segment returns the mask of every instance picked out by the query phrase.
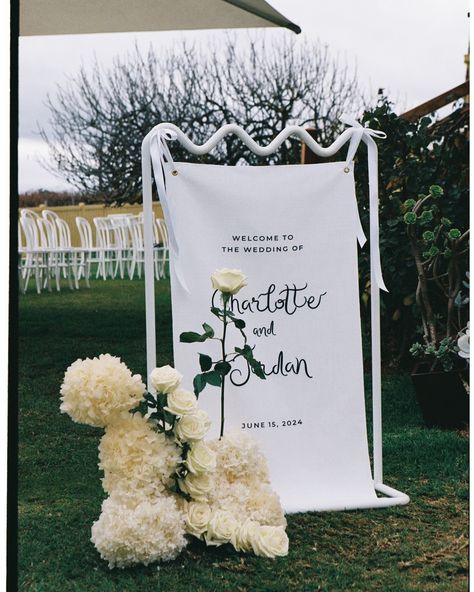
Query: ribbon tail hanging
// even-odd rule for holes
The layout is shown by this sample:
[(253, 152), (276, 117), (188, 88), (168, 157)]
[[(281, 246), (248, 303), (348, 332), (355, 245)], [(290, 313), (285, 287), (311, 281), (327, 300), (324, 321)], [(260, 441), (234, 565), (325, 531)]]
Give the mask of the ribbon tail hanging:
[(156, 134), (152, 139), (150, 146), (150, 151), (155, 181), (158, 195), (164, 214), (168, 231), (170, 248), (173, 258), (175, 275), (179, 283), (186, 292), (190, 292), (183, 276), (179, 262), (179, 245), (176, 234), (174, 220), (170, 203), (167, 194), (165, 173), (167, 168), (173, 171), (175, 170), (174, 163), (166, 141), (175, 139), (175, 133), (169, 130), (163, 131), (158, 129)]
[[(387, 138), (384, 132), (363, 127), (358, 121), (351, 117), (345, 114), (341, 116), (340, 121), (351, 127), (353, 133), (350, 142), (346, 159), (346, 167), (349, 167), (353, 160), (362, 139), (366, 143), (368, 152), (369, 207), (370, 231), (370, 249), (371, 269), (373, 272), (376, 284), (379, 289), (388, 292), (382, 274), (380, 250), (379, 237), (379, 212), (378, 183), (378, 154), (377, 147), (374, 137), (382, 139)], [(358, 238), (361, 248), (365, 242), (365, 237), (359, 221)]]

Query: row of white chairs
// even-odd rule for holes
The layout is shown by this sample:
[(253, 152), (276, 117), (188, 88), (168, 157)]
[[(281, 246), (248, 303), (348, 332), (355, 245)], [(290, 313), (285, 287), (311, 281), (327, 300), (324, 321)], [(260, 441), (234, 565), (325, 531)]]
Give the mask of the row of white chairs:
[[(41, 216), (31, 210), (24, 209), (20, 213), (18, 236), (19, 270), (20, 290), (26, 292), (30, 278), (34, 276), (38, 294), (44, 288), (51, 290), (52, 279), (56, 280), (56, 289), (60, 291), (60, 281), (62, 276), (68, 280), (70, 288), (79, 288), (79, 280), (83, 277), (88, 287), (92, 264), (96, 264), (96, 278), (100, 277), (104, 279), (119, 277), (123, 279), (126, 272), (130, 279), (142, 276), (144, 260), (143, 215), (117, 214), (94, 218), (96, 240), (94, 242), (92, 227), (86, 218), (76, 217), (76, 221), (81, 247), (73, 247), (71, 243), (71, 233), (68, 224), (54, 212), (44, 209)], [(155, 241), (154, 256), (155, 278), (160, 279), (166, 277), (169, 258), (168, 235), (165, 223), (162, 219), (156, 219), (154, 225), (154, 237)]]
[[(30, 279), (34, 276), (38, 294), (45, 288), (51, 291), (52, 287), (52, 280), (55, 280), (57, 290), (59, 291), (61, 277), (67, 278), (70, 289), (78, 289), (81, 276), (85, 277), (84, 270), (87, 264), (87, 253), (80, 247), (72, 247), (70, 229), (66, 222), (54, 212), (49, 210), (44, 210), (41, 217), (32, 210), (23, 209), (21, 212), (18, 224), (18, 264), (20, 291), (26, 292)], [(88, 286), (88, 277), (86, 281)]]
[[(143, 213), (137, 215), (129, 214), (113, 214), (106, 217), (97, 217), (93, 219), (96, 232), (96, 244), (92, 245), (92, 230), (86, 218), (75, 218), (81, 239), (81, 243), (84, 248), (88, 248), (92, 256), (91, 262), (97, 263), (96, 278), (100, 277), (104, 279), (119, 277), (123, 279), (126, 273), (131, 280), (136, 276), (142, 278), (144, 264), (144, 242)], [(169, 260), (169, 245), (167, 229), (163, 219), (158, 218), (154, 220), (154, 266), (155, 276), (157, 280), (167, 277), (167, 264)]]

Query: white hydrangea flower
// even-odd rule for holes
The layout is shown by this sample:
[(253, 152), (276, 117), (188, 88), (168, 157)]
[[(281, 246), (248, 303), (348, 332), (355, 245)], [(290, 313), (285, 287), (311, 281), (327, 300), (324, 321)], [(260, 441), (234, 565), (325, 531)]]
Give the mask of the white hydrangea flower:
[(104, 472), (104, 477), (102, 481), (104, 490), (109, 493), (116, 491), (126, 495), (127, 490), (144, 497), (163, 492), (181, 459), (180, 452), (177, 446), (163, 434), (153, 430), (151, 424), (140, 413), (130, 414), (108, 426), (99, 446), (99, 466)]
[(130, 410), (137, 406), (142, 399), (145, 392), (145, 385), (141, 382), (141, 375), (132, 375), (127, 367), (120, 359), (109, 354), (103, 354), (96, 358), (77, 359), (67, 370), (60, 390), (62, 402), (60, 406), (61, 412), (66, 413), (76, 422), (91, 425), (97, 427), (104, 427), (125, 412)]
[(254, 439), (247, 435), (237, 432), (225, 436), (220, 440), (213, 440), (207, 443), (216, 452), (217, 458), (216, 470), (213, 475), (214, 483), (212, 490), (207, 494), (207, 499), (213, 510), (220, 509), (228, 510), (241, 521), (247, 518), (262, 525), (279, 526), (286, 527), (286, 519), (278, 496), (273, 490), (270, 484), (266, 460)]
[(248, 516), (253, 520), (265, 525), (286, 527), (287, 523), (281, 504), (279, 497), (273, 490), (269, 484), (263, 484), (255, 482), (250, 489), (250, 494), (245, 508)]
[(158, 560), (167, 561), (176, 558), (181, 551), (186, 545), (184, 514), (178, 510), (175, 500), (170, 496), (166, 497), (162, 496), (143, 500), (134, 506), (124, 505), (119, 498), (111, 496), (102, 503), (102, 512), (98, 520), (93, 524), (91, 540), (96, 547), (102, 558), (108, 562), (110, 568), (117, 567), (123, 568), (140, 563), (147, 565)]
[(225, 470), (225, 476), (230, 482), (235, 481), (245, 481), (257, 479), (262, 482), (268, 482), (269, 478), (268, 467), (265, 457), (259, 448), (258, 443), (250, 436), (241, 431), (231, 431), (219, 440), (209, 442), (209, 444), (215, 451), (217, 455), (217, 464)]

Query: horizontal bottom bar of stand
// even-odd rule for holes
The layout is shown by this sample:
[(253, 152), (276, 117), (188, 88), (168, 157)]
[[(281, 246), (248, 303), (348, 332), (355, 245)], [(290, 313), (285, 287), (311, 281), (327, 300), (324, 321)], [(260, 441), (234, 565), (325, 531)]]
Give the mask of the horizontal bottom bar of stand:
[(389, 498), (393, 498), (399, 500), (399, 505), (408, 504), (410, 500), (409, 496), (404, 493), (397, 490), (382, 483), (374, 483), (375, 490), (389, 497)]
[(345, 511), (373, 509), (391, 507), (401, 505), (405, 505), (409, 503), (410, 499), (407, 495), (399, 491), (384, 484), (380, 483), (374, 485), (375, 490), (388, 497), (375, 497), (366, 501), (360, 501), (340, 503), (335, 502), (324, 504), (316, 504), (313, 506), (296, 507), (292, 506), (285, 507), (285, 513), (289, 514), (307, 512)]

